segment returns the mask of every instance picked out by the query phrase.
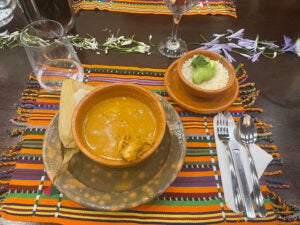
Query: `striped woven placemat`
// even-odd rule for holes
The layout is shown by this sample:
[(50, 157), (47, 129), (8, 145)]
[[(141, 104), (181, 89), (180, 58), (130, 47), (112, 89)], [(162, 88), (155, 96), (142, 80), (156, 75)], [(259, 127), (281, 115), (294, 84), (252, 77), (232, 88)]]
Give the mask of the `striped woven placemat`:
[[(104, 10), (116, 12), (121, 12), (143, 14), (165, 14), (169, 15), (171, 14), (167, 7), (164, 4), (163, 0), (102, 0), (73, 0), (73, 7), (76, 14), (81, 10)], [(184, 15), (205, 15), (209, 14), (214, 15), (226, 15), (231, 16), (236, 18), (236, 8), (233, 0), (222, 0), (224, 1), (216, 0), (199, 0), (199, 4), (193, 8), (188, 12)]]
[[(12, 136), (22, 135), (22, 141), (15, 146), (11, 146), (8, 153), (1, 156), (1, 206), (0, 215), (6, 219), (22, 221), (49, 222), (64, 224), (103, 224), (107, 223), (136, 224), (142, 223), (153, 224), (215, 224), (233, 222), (238, 222), (247, 224), (260, 222), (266, 224), (273, 224), (277, 221), (287, 221), (287, 216), (295, 212), (295, 207), (284, 204), (278, 196), (270, 191), (268, 187), (267, 177), (280, 172), (272, 169), (272, 165), (277, 165), (280, 158), (275, 145), (270, 143), (271, 134), (268, 130), (269, 125), (256, 119), (259, 135), (258, 145), (273, 155), (274, 159), (265, 174), (265, 178), (260, 181), (268, 214), (266, 218), (258, 218), (254, 221), (249, 221), (241, 214), (234, 213), (226, 206), (223, 194), (217, 155), (215, 147), (212, 123), (213, 115), (205, 115), (189, 112), (174, 103), (169, 97), (164, 86), (164, 77), (165, 69), (161, 69), (96, 65), (84, 65), (87, 83), (91, 85), (100, 85), (111, 82), (117, 82), (121, 81), (135, 83), (143, 86), (162, 96), (172, 105), (179, 115), (183, 123), (187, 142), (187, 151), (184, 164), (177, 178), (164, 193), (151, 202), (132, 209), (120, 212), (97, 211), (82, 207), (56, 190), (47, 176), (42, 159), (42, 147), (45, 130), (58, 110), (60, 97), (58, 93), (49, 93), (39, 87), (34, 74), (29, 76), (28, 87), (23, 93), (20, 101), (17, 105), (18, 116), (12, 119), (12, 123), (17, 124), (18, 128), (11, 131)], [(229, 110), (236, 121), (245, 112), (253, 114), (261, 112), (261, 109), (252, 107), (259, 92), (255, 89), (254, 84), (245, 82), (247, 77), (246, 72), (241, 65), (237, 71), (240, 89), (239, 96)]]

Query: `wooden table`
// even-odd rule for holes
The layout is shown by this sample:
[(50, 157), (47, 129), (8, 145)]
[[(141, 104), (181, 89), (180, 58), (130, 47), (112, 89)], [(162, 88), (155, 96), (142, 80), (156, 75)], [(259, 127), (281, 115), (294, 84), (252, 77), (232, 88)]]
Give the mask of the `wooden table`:
[[(261, 57), (258, 62), (252, 63), (244, 58), (236, 57), (237, 61), (244, 63), (249, 75), (249, 81), (253, 81), (261, 92), (255, 106), (264, 108), (264, 113), (258, 116), (262, 120), (273, 124), (273, 137), (278, 148), (281, 153), (284, 164), (283, 173), (279, 178), (283, 180), (290, 181), (293, 187), (288, 190), (275, 190), (286, 202), (296, 204), (300, 208), (300, 166), (299, 162), (300, 156), (300, 72), (300, 58), (291, 53), (281, 55), (272, 60)], [(179, 35), (190, 44), (194, 42), (202, 42), (200, 34), (210, 38), (212, 33), (224, 33), (228, 28), (234, 30), (245, 28), (245, 37), (255, 39), (257, 33), (264, 40), (276, 40), (282, 44), (284, 34), (290, 37), (295, 41), (300, 33), (299, 23), (300, 19), (300, 0), (283, 1), (277, 0), (245, 0), (237, 2), (237, 19), (227, 16), (184, 16), (180, 24)], [(156, 44), (162, 38), (170, 34), (171, 30), (171, 16), (129, 14), (98, 11), (86, 11), (80, 13), (76, 18), (76, 32), (84, 36), (90, 34), (96, 37), (102, 43), (109, 34), (102, 29), (107, 28), (116, 33), (118, 29), (120, 34), (127, 36), (135, 35), (135, 39), (147, 42), (149, 34), (153, 36), (152, 42)], [(0, 112), (1, 116), (0, 125), (0, 144), (1, 150), (5, 150), (7, 146), (15, 144), (17, 139), (8, 137), (6, 131), (12, 128), (8, 120), (17, 114), (14, 105), (20, 97), (31, 69), (23, 47), (0, 51)], [(121, 54), (113, 51), (107, 55), (103, 54), (99, 55), (92, 51), (77, 51), (82, 63), (148, 67), (167, 68), (173, 60), (165, 58), (158, 53), (155, 47), (153, 47), (154, 54), (148, 56), (140, 54)], [(17, 9), (14, 20), (6, 27), (9, 31), (23, 28), (26, 24), (25, 19)], [(13, 222), (0, 219), (0, 224), (25, 224), (20, 222)], [(195, 48), (195, 45), (190, 45), (190, 49)]]

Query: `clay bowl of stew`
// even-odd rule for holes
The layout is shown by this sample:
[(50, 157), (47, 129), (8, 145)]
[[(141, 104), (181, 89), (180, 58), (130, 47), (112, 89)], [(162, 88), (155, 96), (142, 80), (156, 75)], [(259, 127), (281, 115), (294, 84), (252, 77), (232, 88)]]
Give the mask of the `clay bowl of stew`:
[(85, 96), (78, 104), (74, 111), (72, 119), (72, 131), (76, 144), (83, 154), (96, 162), (106, 166), (118, 168), (134, 166), (145, 160), (155, 152), (163, 139), (166, 128), (166, 117), (163, 107), (156, 95), (149, 90), (135, 84), (123, 83), (113, 83), (96, 88)]
[[(223, 94), (231, 88), (234, 84), (236, 79), (234, 67), (232, 65), (226, 58), (219, 54), (211, 51), (196, 49), (198, 50), (193, 50), (186, 53), (178, 59), (177, 64), (177, 70), (179, 79), (183, 87), (187, 93), (193, 96), (203, 98), (213, 98), (219, 96)], [(213, 68), (214, 72), (214, 76), (207, 80), (203, 80), (199, 83), (193, 82), (197, 79), (193, 78), (194, 74), (199, 67), (203, 67), (207, 66), (209, 73), (211, 69), (209, 67), (211, 63), (214, 67)], [(193, 66), (192, 63), (195, 58), (200, 56), (204, 58), (205, 62), (200, 62)], [(202, 79), (198, 75), (198, 81)], [(205, 73), (200, 75), (205, 76)]]

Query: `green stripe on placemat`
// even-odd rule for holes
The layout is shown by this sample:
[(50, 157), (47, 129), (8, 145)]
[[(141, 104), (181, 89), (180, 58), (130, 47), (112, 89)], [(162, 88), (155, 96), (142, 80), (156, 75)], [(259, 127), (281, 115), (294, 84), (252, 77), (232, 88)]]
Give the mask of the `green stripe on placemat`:
[[(41, 144), (44, 137), (44, 133), (54, 114), (58, 111), (59, 103), (59, 93), (50, 94), (40, 88), (34, 75), (29, 76), (29, 87), (24, 91), (19, 103), (15, 105), (19, 115), (10, 121), (22, 127), (11, 132), (12, 135), (22, 135), (22, 141), (15, 146), (10, 147), (9, 153), (1, 155), (1, 205), (0, 215), (6, 219), (23, 221), (42, 222), (49, 222), (74, 225), (79, 222), (86, 225), (93, 224), (107, 224), (111, 223), (128, 224), (150, 223), (155, 224), (219, 224), (224, 222), (252, 224), (260, 223), (265, 224), (273, 224), (279, 221), (283, 223), (293, 219), (293, 225), (300, 219), (291, 216), (297, 211), (296, 207), (285, 204), (276, 194), (271, 192), (263, 180), (261, 187), (263, 192), (268, 213), (267, 218), (257, 218), (253, 221), (247, 221), (243, 215), (234, 213), (226, 207), (222, 191), (222, 186), (213, 135), (212, 119), (214, 115), (207, 115), (192, 113), (180, 107), (169, 98), (164, 86), (164, 75), (165, 69), (159, 69), (98, 65), (84, 65), (86, 73), (89, 74), (87, 83), (96, 86), (121, 80), (138, 84), (148, 88), (158, 93), (172, 105), (183, 120), (183, 124), (187, 135), (187, 158), (177, 178), (165, 192), (149, 203), (127, 210), (120, 212), (97, 211), (83, 207), (57, 191), (45, 173), (42, 158), (42, 148)], [(240, 89), (240, 95), (229, 109), (236, 120), (245, 112), (255, 115), (263, 110), (253, 107), (259, 92), (253, 83), (247, 83), (247, 73), (241, 65), (237, 72)], [(278, 164), (279, 152), (271, 142), (271, 135), (269, 131), (269, 125), (256, 119), (258, 129), (261, 137), (259, 142), (260, 146), (274, 156), (274, 160), (265, 175), (277, 174), (272, 169), (273, 164)], [(198, 176), (199, 185), (195, 188), (194, 183)], [(112, 73), (106, 73), (103, 68), (111, 69)]]

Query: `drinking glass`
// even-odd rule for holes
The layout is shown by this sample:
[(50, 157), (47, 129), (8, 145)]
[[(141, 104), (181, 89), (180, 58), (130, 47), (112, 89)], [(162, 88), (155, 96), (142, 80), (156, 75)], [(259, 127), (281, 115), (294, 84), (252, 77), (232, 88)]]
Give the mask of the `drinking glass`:
[(48, 19), (57, 21), (63, 25), (66, 34), (67, 33), (73, 30), (75, 23), (73, 12), (71, 5), (71, 0), (17, 0), (18, 5), (28, 21), (30, 23), (34, 21), (44, 19)]
[(171, 36), (164, 39), (158, 44), (158, 49), (161, 54), (166, 56), (170, 58), (178, 58), (188, 50), (187, 45), (185, 41), (177, 37), (177, 35), (179, 23), (183, 14), (184, 13), (188, 11), (197, 4), (198, 0), (164, 0), (165, 5), (166, 5), (171, 12), (173, 17), (173, 26)]
[(84, 75), (83, 68), (73, 47), (69, 41), (64, 35), (64, 30), (61, 24), (52, 20), (39, 20), (33, 22), (25, 27), (21, 32), (20, 36), (20, 40), (24, 47), (33, 70), (41, 87), (49, 91), (60, 91), (63, 80), (70, 78), (79, 81), (83, 81)]
[(2, 27), (9, 23), (9, 22), (13, 19), (14, 15), (13, 13), (16, 6), (16, 0), (0, 0), (0, 27)]

